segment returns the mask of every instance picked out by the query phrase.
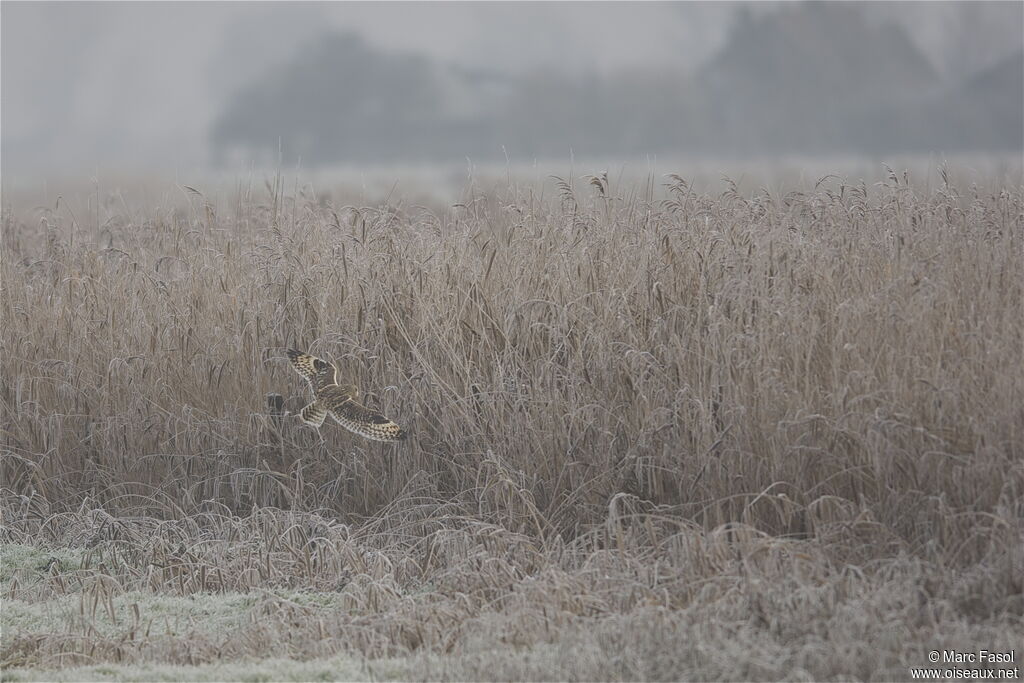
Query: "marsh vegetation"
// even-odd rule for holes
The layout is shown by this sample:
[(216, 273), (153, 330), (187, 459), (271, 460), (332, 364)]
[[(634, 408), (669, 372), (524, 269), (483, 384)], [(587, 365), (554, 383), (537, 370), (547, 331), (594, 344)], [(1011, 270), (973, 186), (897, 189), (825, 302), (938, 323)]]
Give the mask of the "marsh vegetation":
[[(895, 172), (878, 185), (832, 177), (784, 192), (698, 192), (679, 176), (632, 184), (575, 176), (551, 184), (469, 184), (455, 205), (382, 199), (362, 205), (277, 179), (237, 187), (226, 201), (189, 187), (180, 206), (97, 192), (86, 213), (68, 206), (3, 206), (0, 527), (3, 680), (43, 678), (762, 679), (902, 679), (936, 647), (1008, 649), (1024, 641), (1024, 195), (1013, 182), (958, 186), (943, 173), (920, 182)], [(377, 444), (325, 426), (322, 440), (293, 415), (309, 400), (284, 355), (290, 345), (333, 359), (366, 400), (411, 431), (400, 446)]]

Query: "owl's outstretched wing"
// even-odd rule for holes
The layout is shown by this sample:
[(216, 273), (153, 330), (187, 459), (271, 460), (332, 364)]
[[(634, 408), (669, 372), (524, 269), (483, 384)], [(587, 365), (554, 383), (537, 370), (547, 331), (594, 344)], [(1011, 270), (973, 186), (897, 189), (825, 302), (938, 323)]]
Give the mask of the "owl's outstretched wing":
[(287, 354), (295, 371), (308, 381), (313, 391), (317, 392), (324, 387), (336, 384), (336, 372), (334, 366), (326, 361), (306, 353), (292, 349), (288, 349)]
[(375, 411), (368, 408), (349, 398), (348, 400), (331, 401), (328, 407), (329, 413), (337, 422), (350, 431), (371, 440), (390, 442), (404, 440), (407, 434), (401, 427), (386, 417)]

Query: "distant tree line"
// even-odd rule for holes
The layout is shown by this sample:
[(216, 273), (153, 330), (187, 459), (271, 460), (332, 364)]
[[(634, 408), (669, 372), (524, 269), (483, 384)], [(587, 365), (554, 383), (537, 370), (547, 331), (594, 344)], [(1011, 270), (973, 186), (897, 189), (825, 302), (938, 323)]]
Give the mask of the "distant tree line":
[(1024, 149), (1024, 53), (1019, 53), (956, 84), (944, 84), (901, 27), (867, 22), (856, 5), (808, 2), (756, 17), (741, 10), (724, 48), (687, 76), (675, 64), (654, 70), (572, 76), (553, 70), (514, 76), (443, 65), (418, 56), (380, 51), (353, 34), (325, 34), (274, 72), (238, 91), (211, 129), (211, 143), (221, 161), (234, 154), (274, 159), (280, 151), (287, 160), (297, 157), (312, 165), (351, 161), (379, 162), (478, 159), (565, 157), (571, 149), (578, 154), (611, 156), (636, 154), (746, 156), (754, 154), (934, 151), (1008, 151)]

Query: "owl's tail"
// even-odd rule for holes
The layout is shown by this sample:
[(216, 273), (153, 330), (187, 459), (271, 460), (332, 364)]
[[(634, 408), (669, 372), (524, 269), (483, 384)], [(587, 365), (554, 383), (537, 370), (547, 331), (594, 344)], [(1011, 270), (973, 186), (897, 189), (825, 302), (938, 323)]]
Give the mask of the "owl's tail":
[(327, 409), (323, 404), (315, 400), (302, 409), (300, 413), (300, 417), (305, 424), (318, 428), (321, 427), (327, 415)]

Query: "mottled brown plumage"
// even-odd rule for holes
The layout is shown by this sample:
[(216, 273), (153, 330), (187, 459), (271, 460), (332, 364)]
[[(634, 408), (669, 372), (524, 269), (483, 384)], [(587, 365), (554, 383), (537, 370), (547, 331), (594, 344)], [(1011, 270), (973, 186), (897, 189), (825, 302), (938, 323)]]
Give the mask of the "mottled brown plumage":
[(372, 440), (391, 442), (404, 439), (406, 434), (396, 423), (357, 402), (359, 391), (355, 385), (338, 385), (337, 372), (333, 365), (321, 359), (290, 348), (287, 353), (294, 369), (308, 381), (316, 399), (301, 411), (300, 417), (305, 423), (320, 428), (328, 414), (348, 430)]

